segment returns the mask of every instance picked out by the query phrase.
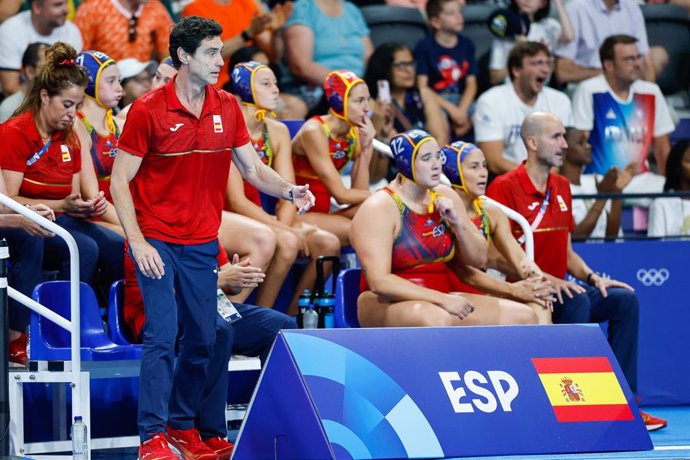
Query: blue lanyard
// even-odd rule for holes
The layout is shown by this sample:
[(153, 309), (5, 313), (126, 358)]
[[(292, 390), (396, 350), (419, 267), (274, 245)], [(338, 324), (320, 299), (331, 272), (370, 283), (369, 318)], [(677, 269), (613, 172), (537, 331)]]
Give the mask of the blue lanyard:
[(34, 164), (41, 159), (41, 158), (47, 151), (52, 143), (52, 138), (48, 143), (44, 145), (41, 149), (29, 158), (26, 163), (28, 168)]
[(547, 189), (545, 198), (540, 208), (539, 212), (535, 218), (531, 225), (532, 230), (534, 230), (538, 227), (542, 220), (548, 207), (550, 199), (550, 189)]

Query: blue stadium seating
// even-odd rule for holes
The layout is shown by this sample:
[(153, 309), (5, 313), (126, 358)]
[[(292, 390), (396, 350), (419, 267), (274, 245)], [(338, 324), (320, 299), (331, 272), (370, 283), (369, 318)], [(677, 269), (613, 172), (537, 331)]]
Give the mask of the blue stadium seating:
[[(110, 340), (104, 330), (103, 323), (99, 313), (99, 308), (94, 291), (87, 283), (80, 283), (81, 360), (88, 361), (132, 360), (141, 358), (141, 348), (133, 346), (117, 344)], [(57, 360), (66, 361), (71, 359), (70, 348), (70, 333), (46, 318), (32, 312), (29, 337), (30, 345), (30, 360)], [(33, 291), (33, 299), (67, 319), (71, 319), (70, 306), (70, 285), (68, 281), (53, 281), (38, 284)]]
[(415, 8), (390, 6), (384, 5), (369, 5), (361, 8), (361, 11), (370, 30), (370, 37), (375, 48), (384, 43), (391, 42), (401, 42), (406, 44), (413, 50), (416, 43), (428, 33), (428, 29), (426, 20), (420, 11)]
[(112, 284), (109, 294), (109, 301), (107, 317), (108, 323), (108, 336), (114, 343), (122, 345), (131, 345), (132, 343), (127, 332), (124, 327), (123, 311), (124, 295), (124, 280), (118, 280)]
[(335, 328), (356, 328), (360, 327), (357, 316), (357, 299), (359, 295), (359, 288), (361, 268), (353, 268), (342, 271), (339, 275), (336, 282), (335, 305), (334, 312)]
[(642, 4), (641, 8), (644, 18), (650, 46), (661, 46), (669, 53), (669, 64), (664, 73), (656, 79), (664, 94), (672, 94), (683, 90), (687, 90), (690, 86), (690, 18), (686, 10), (680, 6), (668, 4)]

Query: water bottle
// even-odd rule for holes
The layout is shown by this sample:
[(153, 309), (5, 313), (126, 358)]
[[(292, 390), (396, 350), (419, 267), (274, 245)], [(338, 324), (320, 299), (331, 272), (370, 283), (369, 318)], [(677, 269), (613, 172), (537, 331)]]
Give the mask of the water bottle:
[(315, 304), (317, 308), (319, 315), (320, 322), (319, 326), (325, 328), (334, 328), (334, 307), (335, 299), (333, 295), (329, 291), (325, 291), (316, 299)]
[(315, 329), (318, 327), (319, 317), (319, 313), (315, 310), (314, 305), (309, 305), (305, 311), (303, 318), (303, 329)]
[(315, 297), (314, 303), (319, 316), (319, 322), (318, 326), (321, 328), (334, 328), (334, 295), (325, 290), (325, 286), (327, 279), (324, 269), (324, 263), (331, 262), (333, 270), (331, 278), (332, 280), (332, 287), (331, 292), (335, 292), (336, 282), (340, 268), (340, 259), (336, 256), (321, 256), (317, 258), (316, 264)]
[(298, 301), (298, 307), (299, 311), (297, 316), (297, 320), (298, 328), (303, 328), (303, 319), (304, 315), (311, 301), (311, 291), (308, 289), (304, 289), (303, 293), (299, 296)]
[(87, 428), (83, 421), (81, 416), (75, 416), (73, 424), (71, 428), (72, 447), (73, 459), (78, 460), (88, 460), (87, 430)]
[(319, 299), (319, 303), (321, 307), (321, 313), (323, 316), (323, 326), (327, 329), (331, 329), (335, 327), (335, 296), (326, 290)]

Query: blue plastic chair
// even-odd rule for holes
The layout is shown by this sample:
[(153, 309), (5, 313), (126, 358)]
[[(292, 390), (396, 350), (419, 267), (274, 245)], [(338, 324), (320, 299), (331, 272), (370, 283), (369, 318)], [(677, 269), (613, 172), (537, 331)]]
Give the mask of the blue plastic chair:
[(278, 120), (287, 126), (290, 134), (290, 138), (295, 138), (294, 137), (305, 122), (305, 120), (299, 119), (281, 119), (283, 120)]
[(357, 299), (360, 293), (359, 288), (361, 268), (353, 268), (342, 271), (339, 275), (336, 282), (335, 305), (334, 310), (335, 328), (360, 328), (357, 316)]
[[(136, 360), (141, 358), (141, 348), (130, 345), (116, 344), (106, 335), (100, 315), (99, 308), (95, 294), (90, 286), (85, 283), (80, 283), (80, 293), (81, 307), (80, 311), (81, 331), (81, 360), (89, 361)], [(70, 348), (70, 333), (46, 318), (32, 312), (30, 327), (30, 360), (53, 360), (66, 361), (71, 359)], [(34, 288), (33, 299), (67, 319), (71, 319), (70, 304), (70, 286), (68, 281), (52, 281), (39, 284)]]
[(133, 345), (124, 329), (123, 309), (124, 299), (124, 280), (118, 280), (111, 285), (109, 293), (109, 301), (107, 319), (108, 317), (108, 336), (113, 343), (123, 345)]

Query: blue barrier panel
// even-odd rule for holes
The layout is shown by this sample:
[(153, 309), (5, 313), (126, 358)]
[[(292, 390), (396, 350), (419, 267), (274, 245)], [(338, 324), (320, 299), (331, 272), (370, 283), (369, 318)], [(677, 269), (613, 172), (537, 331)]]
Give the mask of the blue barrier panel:
[(308, 331), (283, 331), (277, 340), (254, 395), (238, 439), (233, 459), (390, 458), (436, 458), (466, 456), (651, 450), (652, 445), (627, 384), (601, 330), (595, 325), (569, 325), (561, 326), (534, 326), (437, 328), (339, 329)]
[(690, 241), (632, 241), (621, 243), (579, 243), (573, 245), (576, 252), (581, 255), (590, 267), (606, 276), (626, 282), (636, 289), (640, 305), (640, 321), (638, 381), (638, 391), (644, 404), (659, 405), (690, 404), (690, 361), (687, 357), (688, 347), (687, 342), (688, 326), (690, 322), (690, 304), (688, 286), (690, 282), (690, 272), (687, 267), (690, 253)]

